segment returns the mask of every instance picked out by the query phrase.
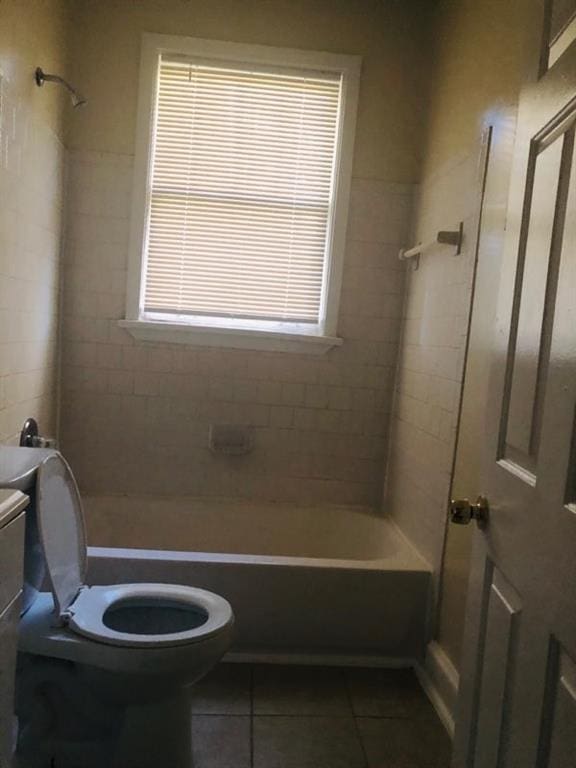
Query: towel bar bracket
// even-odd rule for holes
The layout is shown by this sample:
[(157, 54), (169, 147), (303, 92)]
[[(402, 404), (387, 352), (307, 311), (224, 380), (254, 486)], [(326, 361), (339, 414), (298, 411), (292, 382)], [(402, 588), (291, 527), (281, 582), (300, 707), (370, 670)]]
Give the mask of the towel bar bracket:
[(402, 249), (399, 254), (399, 259), (402, 260), (416, 259), (414, 268), (417, 269), (419, 264), (419, 257), (426, 251), (435, 246), (442, 245), (448, 245), (456, 247), (456, 251), (455, 255), (459, 255), (462, 251), (463, 233), (463, 223), (461, 221), (457, 230), (441, 230), (437, 232), (436, 238), (432, 241), (425, 243), (421, 243), (409, 249)]

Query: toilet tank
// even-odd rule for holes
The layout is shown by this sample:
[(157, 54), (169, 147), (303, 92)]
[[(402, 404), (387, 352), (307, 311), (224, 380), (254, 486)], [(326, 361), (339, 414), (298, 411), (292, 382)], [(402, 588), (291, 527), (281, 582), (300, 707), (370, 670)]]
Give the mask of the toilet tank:
[(0, 446), (0, 488), (17, 489), (29, 496), (30, 500), (26, 516), (24, 566), (24, 584), (22, 602), (22, 615), (30, 608), (42, 586), (46, 571), (44, 557), (38, 530), (36, 510), (36, 476), (38, 467), (45, 458), (57, 452), (53, 449), (6, 446)]

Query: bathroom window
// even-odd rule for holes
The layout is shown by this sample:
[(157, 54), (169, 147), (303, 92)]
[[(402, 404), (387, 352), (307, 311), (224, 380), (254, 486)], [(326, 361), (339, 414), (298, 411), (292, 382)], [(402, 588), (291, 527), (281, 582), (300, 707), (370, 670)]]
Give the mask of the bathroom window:
[(319, 353), (341, 342), (335, 335), (347, 214), (359, 72), (359, 59), (355, 57), (146, 34), (143, 42), (127, 316), (122, 322), (138, 339)]

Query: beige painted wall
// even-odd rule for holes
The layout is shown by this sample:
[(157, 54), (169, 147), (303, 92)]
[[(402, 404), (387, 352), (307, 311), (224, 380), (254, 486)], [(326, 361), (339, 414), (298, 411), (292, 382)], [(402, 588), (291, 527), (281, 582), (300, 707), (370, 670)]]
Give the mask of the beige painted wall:
[[(449, 497), (464, 360), (465, 330), (469, 316), (474, 265), (474, 217), (477, 200), (479, 141), (483, 123), (498, 122), (499, 171), (505, 178), (513, 129), (513, 108), (517, 100), (524, 63), (523, 12), (526, 0), (439, 0), (434, 30), (435, 49), (431, 64), (430, 110), (427, 123), (420, 195), (415, 214), (415, 238), (427, 239), (439, 229), (455, 226), (461, 219), (465, 224), (465, 242), (462, 256), (456, 258), (445, 248), (429, 254), (417, 272), (409, 273), (388, 472), (387, 501), (391, 514), (425, 554), (438, 574), (442, 569), (440, 612), (436, 638), (454, 666), (459, 665), (472, 529), (446, 528), (446, 503)], [(482, 308), (483, 318), (474, 317), (470, 365), (473, 385), (464, 391), (461, 451), (457, 455), (454, 493), (472, 497), (482, 489), (477, 488), (481, 445), (478, 438), (486, 405), (485, 353), (495, 305), (486, 302)], [(489, 286), (493, 298), (498, 280), (500, 253), (497, 240), (492, 242), (492, 251), (479, 254), (482, 286)], [(501, 177), (491, 216), (493, 227), (505, 214), (506, 180)]]
[(523, 65), (525, 32), (520, 21), (524, 16), (525, 0), (438, 0), (433, 36), (435, 48), (431, 70), (430, 103), (424, 146), (422, 180), (453, 163), (454, 159), (474, 152), (477, 146), (479, 133), (487, 111), (505, 105), (516, 103)]
[[(182, 494), (285, 501), (310, 504), (343, 503), (379, 507), (405, 273), (396, 256), (406, 239), (413, 189), (420, 163), (422, 119), (425, 102), (425, 41), (428, 3), (423, 0), (277, 0), (157, 1), (78, 0), (74, 3), (73, 70), (75, 83), (88, 98), (88, 105), (75, 118), (70, 131), (70, 172), (65, 299), (62, 429), (64, 450), (75, 469), (85, 494)], [(338, 334), (344, 338), (343, 346), (317, 358), (300, 355), (136, 343), (116, 322), (123, 317), (140, 41), (143, 30), (357, 54), (363, 57), (358, 126)], [(214, 456), (207, 448), (209, 424), (232, 422), (250, 426), (254, 435), (254, 451), (247, 457)]]
[(74, 27), (73, 46), (74, 77), (82, 91), (90, 96), (90, 106), (72, 128), (69, 146), (73, 149), (133, 154), (134, 143), (137, 84), (141, 35), (143, 31), (362, 55), (364, 64), (362, 78), (354, 169), (354, 176), (404, 183), (417, 181), (420, 167), (421, 130), (425, 107), (422, 84), (427, 24), (432, 4), (424, 0), (221, 0), (212, 3), (200, 0), (75, 0), (73, 20)]
[(57, 356), (58, 314), (64, 171), (63, 116), (68, 104), (61, 90), (53, 87), (37, 88), (33, 78), (36, 65), (64, 75), (66, 66), (67, 7), (64, 0), (3, 0), (0, 4), (0, 442), (15, 441), (25, 418), (35, 415), (48, 435), (56, 432)]

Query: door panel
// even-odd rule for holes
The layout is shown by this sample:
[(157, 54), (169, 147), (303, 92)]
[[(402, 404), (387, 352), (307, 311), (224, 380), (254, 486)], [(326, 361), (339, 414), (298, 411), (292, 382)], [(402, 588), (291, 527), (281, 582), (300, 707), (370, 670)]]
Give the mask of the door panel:
[(576, 721), (576, 666), (571, 658), (563, 651), (560, 656), (559, 666), (559, 674), (555, 690), (556, 694), (553, 701), (553, 711), (551, 717), (553, 723), (550, 743), (550, 747), (547, 765), (551, 768), (573, 768), (576, 752), (576, 729), (573, 725)]
[(568, 47), (576, 38), (576, 0), (549, 0), (551, 7), (549, 11), (550, 17), (548, 40), (548, 66), (552, 66), (561, 57)]
[(517, 637), (521, 615), (521, 598), (497, 569), (490, 568), (493, 578), (487, 598), (486, 620), (480, 693), (478, 704), (478, 732), (482, 737), (476, 740), (475, 766), (479, 768), (490, 768), (498, 763), (501, 750), (501, 739), (509, 713), (510, 682), (515, 661)]
[[(491, 343), (491, 378), (482, 475), (483, 493), (490, 501), (489, 525), (475, 533), (465, 631), (459, 706), (455, 735), (454, 766), (472, 768), (574, 768), (576, 764), (576, 501), (576, 164), (574, 156), (574, 130), (576, 110), (576, 41), (561, 54), (554, 66), (523, 89), (519, 107), (518, 128), (506, 227), (506, 241), (498, 303), (497, 328)], [(548, 19), (541, 13), (540, 22), (543, 29)], [(476, 296), (475, 307), (482, 304), (482, 296)], [(534, 8), (542, 10), (542, 4), (534, 0)], [(533, 54), (540, 61), (540, 49)]]
[(576, 751), (576, 730), (573, 725), (576, 720), (576, 663), (553, 638), (551, 644), (550, 665), (548, 687), (542, 716), (541, 745), (538, 764), (538, 768), (573, 768)]
[(512, 355), (509, 394), (504, 400), (504, 408), (507, 412), (506, 446), (505, 455), (529, 471), (535, 472), (538, 446), (537, 415), (541, 408), (543, 397), (543, 384), (548, 361), (544, 344), (545, 319), (553, 315), (553, 305), (555, 297), (547, 287), (555, 267), (552, 250), (555, 223), (565, 202), (561, 197), (560, 183), (565, 141), (565, 135), (560, 135), (549, 144), (538, 148), (533, 165), (531, 190), (526, 190), (530, 201), (527, 223), (527, 233), (515, 333), (515, 347)]
[(571, 513), (576, 514), (576, 414), (575, 417), (572, 433), (572, 445), (567, 478), (565, 498), (565, 502), (568, 509)]
[(551, 7), (550, 41), (558, 37), (569, 23), (576, 12), (576, 0), (552, 0)]

